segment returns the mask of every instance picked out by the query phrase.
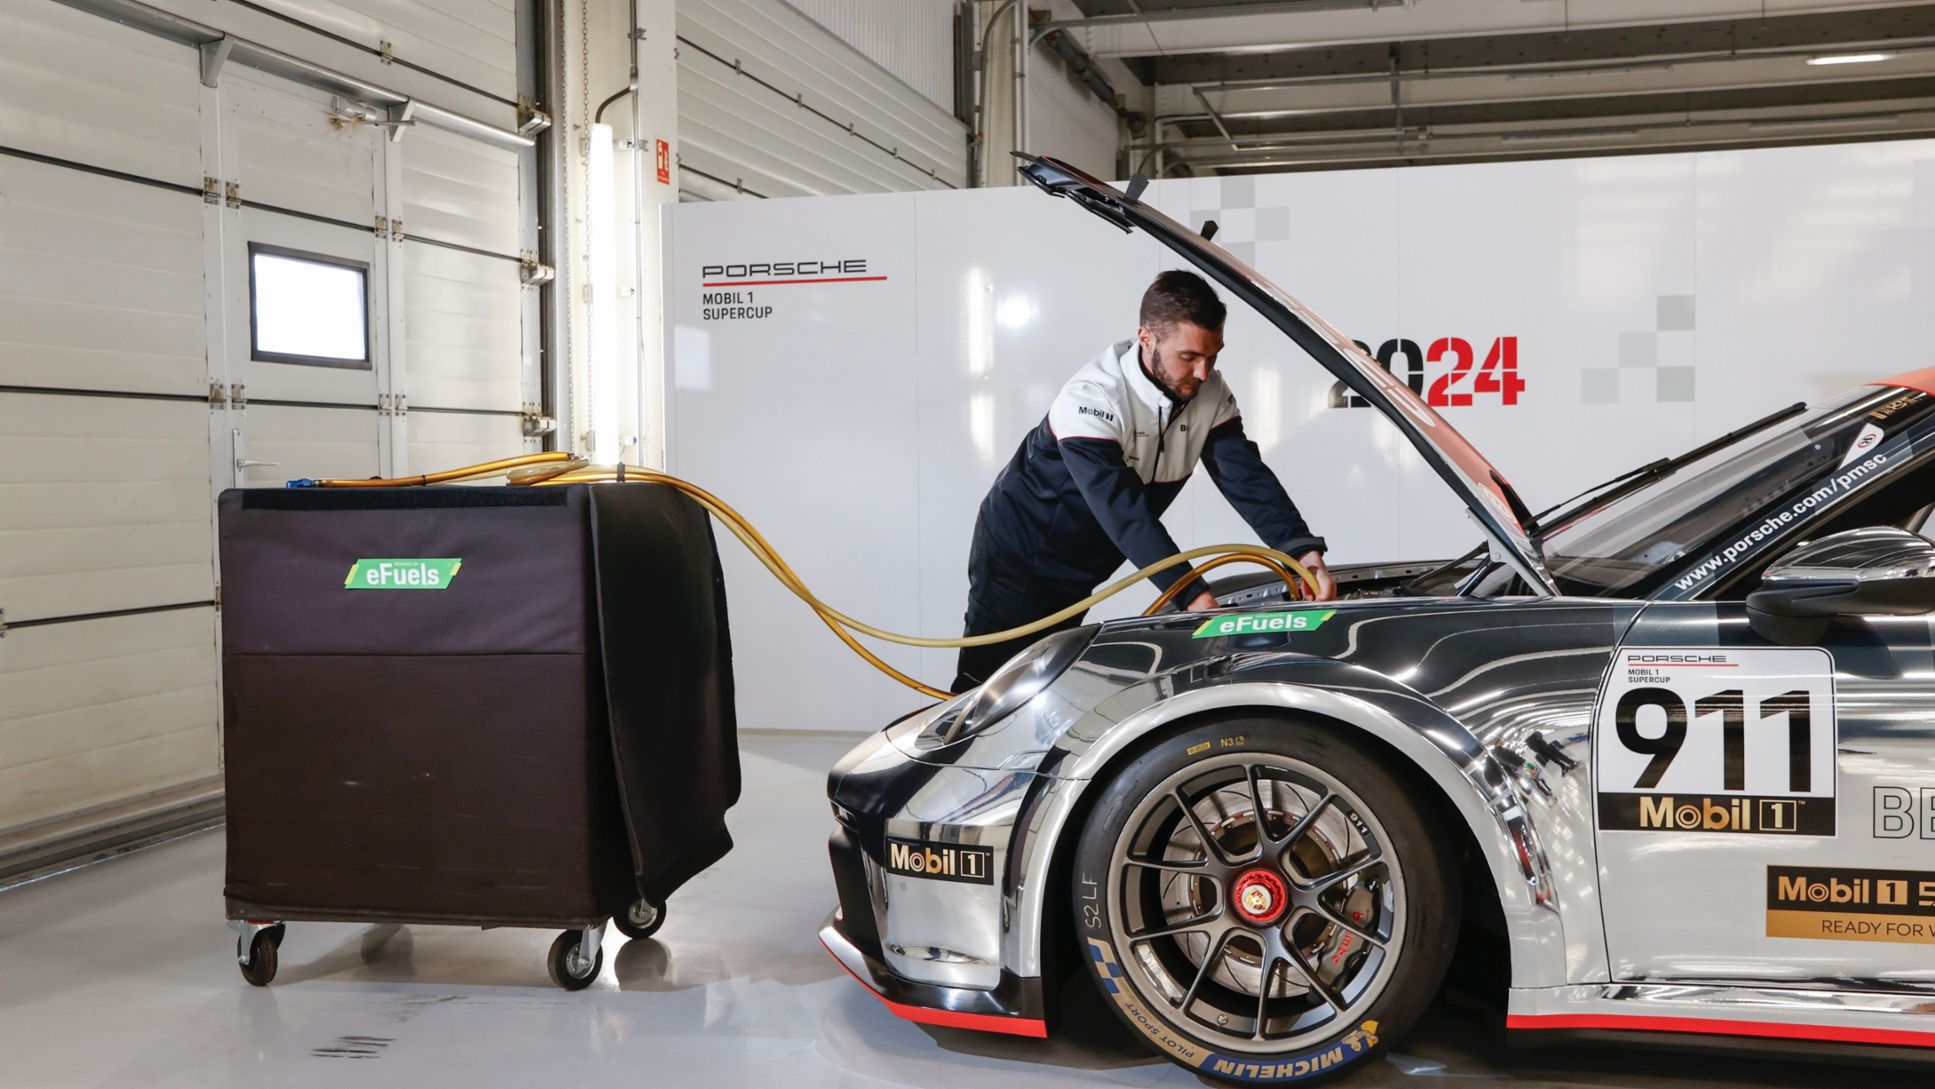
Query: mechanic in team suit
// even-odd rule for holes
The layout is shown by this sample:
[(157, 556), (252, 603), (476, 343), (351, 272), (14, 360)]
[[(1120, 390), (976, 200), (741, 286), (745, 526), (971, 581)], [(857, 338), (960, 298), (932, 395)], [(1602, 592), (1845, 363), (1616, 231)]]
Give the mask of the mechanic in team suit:
[[(1216, 367), (1227, 309), (1202, 277), (1174, 269), (1160, 274), (1142, 296), (1137, 338), (1114, 344), (1081, 368), (1059, 391), (1044, 421), (1027, 435), (979, 507), (969, 558), (970, 591), (964, 626), (968, 636), (1001, 631), (1040, 619), (1090, 595), (1125, 560), (1142, 567), (1181, 551), (1159, 520), (1201, 460), (1223, 494), (1266, 544), (1298, 558), (1317, 578), (1319, 600), (1335, 598), (1335, 583), (1323, 560), (1325, 542), (1314, 534), (1244, 431), (1237, 404)], [(1019, 639), (961, 650), (954, 692), (976, 687), (1016, 653), (1049, 633), (1042, 632)], [(1216, 600), (1184, 564), (1150, 576), (1160, 590), (1189, 578), (1178, 599), (1190, 610), (1214, 609)], [(1080, 625), (1077, 615), (1050, 630)]]

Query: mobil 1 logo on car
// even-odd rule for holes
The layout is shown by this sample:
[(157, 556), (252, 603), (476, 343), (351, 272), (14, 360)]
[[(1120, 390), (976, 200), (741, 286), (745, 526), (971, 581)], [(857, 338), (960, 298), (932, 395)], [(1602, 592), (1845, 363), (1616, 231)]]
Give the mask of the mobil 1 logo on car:
[(1594, 737), (1598, 828), (1609, 831), (1685, 834), (1833, 836), (1836, 831), (1836, 725), (1833, 659), (1819, 648), (1622, 647), (1616, 654), (1599, 699)]

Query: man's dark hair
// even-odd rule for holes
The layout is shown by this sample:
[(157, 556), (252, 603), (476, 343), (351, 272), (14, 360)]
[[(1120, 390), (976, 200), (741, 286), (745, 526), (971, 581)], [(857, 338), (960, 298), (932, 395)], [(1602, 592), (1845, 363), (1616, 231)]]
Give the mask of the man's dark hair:
[(1140, 306), (1140, 324), (1158, 332), (1165, 332), (1180, 320), (1213, 331), (1220, 331), (1225, 322), (1227, 311), (1225, 305), (1203, 278), (1189, 271), (1170, 270), (1159, 274), (1143, 295)]

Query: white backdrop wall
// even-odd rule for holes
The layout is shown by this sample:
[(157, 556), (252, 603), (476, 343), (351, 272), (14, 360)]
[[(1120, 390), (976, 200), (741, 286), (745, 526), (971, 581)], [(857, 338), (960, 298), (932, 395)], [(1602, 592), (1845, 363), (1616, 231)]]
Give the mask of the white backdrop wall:
[[(1538, 508), (1643, 461), (1687, 448), (1774, 408), (1926, 364), (1935, 328), (1935, 142), (1913, 142), (1175, 181), (1152, 185), (1153, 202), (1178, 219), (1217, 218), (1223, 243), (1375, 350), (1396, 339), (1448, 354), (1424, 367), (1424, 385), (1474, 402), (1442, 409)], [(669, 468), (712, 489), (752, 518), (824, 599), (894, 631), (959, 634), (970, 529), (985, 489), (1070, 373), (1109, 342), (1133, 335), (1137, 297), (1155, 271), (1179, 263), (1146, 235), (1124, 235), (1072, 205), (1027, 188), (680, 207), (670, 210), (667, 257)], [(1461, 511), (1390, 426), (1369, 410), (1332, 406), (1328, 378), (1249, 310), (1234, 310), (1222, 363), (1250, 431), (1340, 562), (1446, 557), (1476, 540)], [(725, 551), (743, 724), (753, 728), (871, 729), (923, 701), (855, 659), (729, 539)], [(1255, 539), (1200, 473), (1165, 520), (1183, 547)], [(1448, 377), (1454, 337), (1471, 345), (1475, 373), (1501, 338), (1514, 338), (1522, 391), (1514, 405)], [(864, 262), (865, 279), (744, 286), (759, 274), (719, 266), (805, 258)], [(890, 649), (886, 658), (942, 686), (953, 674), (952, 652)], [(1149, 594), (1120, 597), (1103, 616), (1139, 609)]]

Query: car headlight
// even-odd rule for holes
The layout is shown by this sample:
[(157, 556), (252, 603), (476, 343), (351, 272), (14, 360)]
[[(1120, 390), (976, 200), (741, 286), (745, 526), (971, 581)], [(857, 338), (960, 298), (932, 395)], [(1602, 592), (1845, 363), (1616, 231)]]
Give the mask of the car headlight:
[(1054, 634), (1042, 639), (1008, 661), (974, 693), (934, 723), (942, 745), (974, 735), (1013, 713), (1045, 689), (1077, 660), (1095, 638), (1100, 626), (1092, 624)]

